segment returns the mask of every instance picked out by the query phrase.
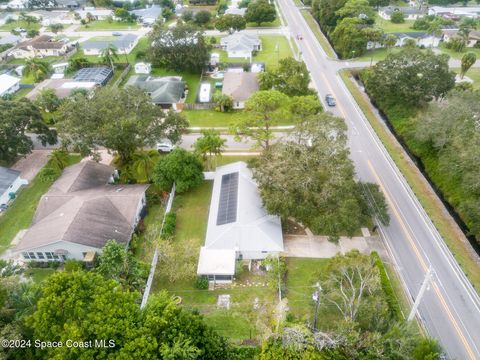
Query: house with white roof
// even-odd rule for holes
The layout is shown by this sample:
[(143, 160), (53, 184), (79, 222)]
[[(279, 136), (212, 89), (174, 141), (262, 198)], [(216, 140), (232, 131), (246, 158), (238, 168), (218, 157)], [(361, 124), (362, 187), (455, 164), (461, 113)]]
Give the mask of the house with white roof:
[(162, 12), (162, 8), (160, 6), (156, 5), (152, 5), (143, 9), (138, 9), (130, 11), (130, 14), (132, 14), (138, 17), (139, 21), (146, 25), (150, 25), (154, 24), (156, 20), (160, 17)]
[(86, 7), (82, 10), (77, 10), (76, 12), (80, 17), (82, 19), (87, 19), (87, 15), (89, 14), (96, 20), (104, 20), (109, 17), (114, 15), (113, 14), (113, 10), (109, 9), (99, 9), (92, 7)]
[(109, 45), (113, 45), (117, 50), (117, 54), (129, 54), (132, 50), (138, 43), (138, 36), (134, 34), (129, 33), (117, 38), (110, 40), (88, 40), (81, 45), (85, 55), (95, 55), (100, 56), (103, 50), (107, 48)]
[(235, 273), (235, 260), (263, 260), (269, 255), (277, 256), (284, 249), (281, 222), (278, 216), (268, 214), (263, 206), (257, 185), (250, 170), (245, 162), (236, 162), (216, 168), (209, 212), (207, 232), (204, 245), (201, 249), (197, 271), (198, 276), (206, 276), (211, 282), (231, 282)]
[(229, 6), (225, 12), (225, 14), (244, 16), (246, 12), (246, 8), (239, 8), (236, 6)]
[(229, 58), (242, 58), (252, 60), (253, 52), (262, 50), (262, 45), (261, 41), (257, 35), (248, 33), (241, 31), (222, 38), (220, 42), (222, 50), (226, 51)]
[(405, 20), (415, 20), (419, 18), (423, 17), (427, 15), (427, 10), (408, 6), (403, 7), (393, 6), (387, 6), (379, 9), (378, 13), (380, 17), (386, 20), (391, 20), (391, 15), (395, 12), (399, 12), (403, 13)]
[(19, 90), (19, 87), (20, 79), (16, 77), (7, 74), (3, 74), (1, 75), (0, 76), (0, 97), (1, 97), (8, 94), (12, 94)]
[(27, 185), (28, 181), (20, 177), (20, 171), (14, 170), (9, 168), (1, 167), (0, 165), (0, 206), (8, 204), (8, 202), (14, 198), (16, 193), (23, 185)]

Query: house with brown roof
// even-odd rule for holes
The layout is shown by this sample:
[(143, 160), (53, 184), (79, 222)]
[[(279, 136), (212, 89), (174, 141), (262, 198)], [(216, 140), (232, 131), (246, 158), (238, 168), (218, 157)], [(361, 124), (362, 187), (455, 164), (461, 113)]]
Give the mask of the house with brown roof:
[(39, 203), (31, 226), (21, 238), (14, 251), (16, 255), (20, 255), (23, 260), (46, 261), (56, 260), (61, 261), (71, 259), (84, 260), (87, 254), (100, 253), (103, 247), (108, 240), (112, 239), (126, 246), (129, 242), (135, 228), (145, 211), (146, 198), (145, 193), (148, 186), (139, 184), (129, 185), (113, 185), (115, 171), (113, 167), (91, 161), (86, 161), (66, 168), (62, 174), (42, 197)]
[(64, 41), (56, 40), (51, 36), (47, 35), (41, 35), (32, 39), (19, 43), (14, 49), (10, 51), (9, 55), (10, 55), (17, 59), (29, 58), (38, 57), (40, 58), (50, 56), (63, 56), (70, 50), (70, 46)]
[(233, 109), (244, 109), (246, 100), (255, 92), (259, 90), (259, 84), (256, 73), (248, 72), (237, 72), (227, 71), (224, 76), (223, 83), (222, 93), (229, 96), (233, 99)]

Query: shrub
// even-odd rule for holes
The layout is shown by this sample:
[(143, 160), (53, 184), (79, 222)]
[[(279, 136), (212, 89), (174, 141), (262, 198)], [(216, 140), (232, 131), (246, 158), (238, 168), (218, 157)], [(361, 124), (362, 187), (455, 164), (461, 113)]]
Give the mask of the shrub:
[(207, 277), (203, 276), (198, 276), (195, 280), (195, 287), (198, 289), (204, 290), (208, 289), (209, 283)]
[(381, 285), (386, 298), (387, 303), (392, 316), (394, 318), (397, 320), (403, 320), (402, 312), (390, 280), (387, 273), (384, 265), (377, 252), (372, 252), (371, 255), (374, 261), (375, 265), (379, 271)]
[(64, 264), (64, 270), (67, 272), (71, 272), (78, 271), (83, 269), (83, 263), (80, 261), (72, 259), (68, 259), (70, 260), (66, 260)]
[(175, 231), (176, 223), (176, 214), (173, 212), (169, 212), (169, 213), (165, 215), (165, 218), (162, 231), (162, 238), (165, 239), (171, 239), (173, 236)]
[(390, 20), (391, 22), (396, 24), (403, 23), (405, 22), (405, 18), (403, 13), (400, 11), (395, 11), (391, 14), (391, 18)]

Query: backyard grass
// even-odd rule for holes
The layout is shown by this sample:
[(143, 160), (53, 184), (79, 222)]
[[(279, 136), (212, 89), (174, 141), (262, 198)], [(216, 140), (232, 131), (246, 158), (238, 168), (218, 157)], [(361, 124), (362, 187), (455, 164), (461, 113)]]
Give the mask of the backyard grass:
[[(278, 65), (278, 61), (284, 58), (294, 56), (289, 44), (287, 38), (281, 35), (261, 35), (260, 38), (262, 41), (262, 50), (253, 56), (252, 62), (263, 62), (266, 64), (266, 68), (276, 68)], [(248, 59), (238, 58), (230, 58), (227, 56), (227, 52), (220, 49), (215, 49), (211, 52), (220, 53), (220, 62), (225, 63), (248, 63)]]
[(88, 31), (111, 30), (132, 30), (137, 29), (140, 27), (137, 22), (127, 23), (123, 22), (115, 21), (110, 22), (106, 20), (97, 20), (84, 25), (80, 26), (77, 31)]
[(298, 320), (307, 321), (312, 321), (314, 312), (314, 303), (312, 299), (312, 295), (315, 290), (314, 285), (319, 279), (319, 275), (326, 270), (330, 259), (291, 258), (286, 258), (287, 270), (287, 278), (286, 285), (287, 291), (286, 295), (291, 314)]
[(322, 47), (327, 56), (333, 58), (337, 58), (336, 54), (328, 41), (320, 29), (319, 25), (308, 10), (301, 10), (302, 15)]
[(340, 74), (345, 84), (370, 123), (372, 127), (412, 189), (421, 204), (458, 262), (476, 290), (480, 292), (480, 272), (479, 266), (471, 256), (469, 250), (462, 240), (463, 235), (457, 227), (451, 224), (455, 221), (447, 214), (445, 214), (443, 205), (436, 195), (431, 189), (416, 166), (410, 162), (405, 152), (393, 135), (388, 132), (384, 124), (374, 114), (371, 106), (350, 77), (349, 71), (342, 71)]
[[(21, 189), (17, 197), (6, 211), (0, 218), (0, 253), (3, 253), (9, 246), (11, 242), (19, 231), (23, 229), (27, 229), (30, 225), (38, 203), (41, 197), (49, 188), (54, 181), (42, 181), (37, 174), (30, 184)], [(81, 160), (80, 155), (69, 155), (69, 165), (75, 164)]]
[(55, 273), (56, 270), (49, 268), (35, 268), (31, 269), (27, 269), (25, 273), (25, 276), (31, 278), (33, 282), (37, 283), (38, 284), (44, 281), (45, 280), (54, 273)]
[(412, 28), (414, 21), (412, 20), (405, 20), (405, 22), (404, 23), (396, 24), (384, 19), (379, 16), (378, 15), (375, 19), (375, 25), (380, 28), (386, 33), (396, 33), (403, 32), (401, 33), (410, 32), (415, 32), (420, 30), (418, 30), (412, 29)]
[(39, 30), (42, 24), (38, 23), (28, 23), (24, 21), (17, 20), (7, 24), (0, 26), (0, 31), (6, 31), (10, 32), (12, 30), (16, 28), (22, 28), (28, 31), (29, 30)]
[[(152, 289), (153, 293), (164, 289), (172, 294), (180, 297), (182, 305), (188, 309), (196, 309), (204, 315), (209, 323), (221, 334), (228, 337), (234, 341), (239, 341), (253, 337), (260, 333), (258, 325), (267, 326), (271, 323), (271, 311), (269, 307), (274, 303), (275, 291), (263, 285), (265, 281), (264, 275), (256, 274), (245, 271), (238, 276), (233, 287), (226, 289), (217, 289), (213, 291), (196, 289), (194, 285), (194, 281), (196, 274), (194, 269), (190, 276), (174, 282), (169, 281), (168, 277), (162, 274), (162, 267), (159, 263), (154, 279)], [(207, 226), (208, 213), (213, 183), (206, 180), (202, 185), (184, 194), (175, 195), (174, 208), (177, 218), (176, 232), (173, 241), (174, 245), (190, 240), (192, 253), (198, 254), (203, 244)], [(222, 294), (231, 294), (231, 306), (229, 310), (216, 308), (217, 297)], [(253, 309), (253, 304), (258, 297), (259, 309)], [(180, 255), (177, 260), (179, 264), (183, 263), (184, 259)], [(253, 282), (256, 286), (250, 286)]]
[(33, 88), (22, 88), (16, 92), (13, 96), (13, 99), (16, 100), (20, 99), (26, 96), (29, 92), (33, 90)]

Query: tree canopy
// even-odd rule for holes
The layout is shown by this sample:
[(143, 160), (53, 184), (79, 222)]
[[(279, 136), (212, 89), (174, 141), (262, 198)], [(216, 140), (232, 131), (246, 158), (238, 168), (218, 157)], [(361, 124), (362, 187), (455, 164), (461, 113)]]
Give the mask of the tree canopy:
[(278, 68), (264, 72), (259, 74), (260, 90), (268, 90), (272, 89), (277, 90), (289, 96), (301, 96), (314, 94), (314, 92), (309, 88), (310, 78), (309, 72), (304, 62), (298, 61), (291, 57), (280, 59)]
[(199, 185), (203, 182), (203, 167), (201, 162), (197, 155), (180, 148), (176, 148), (172, 152), (165, 156), (160, 158), (154, 169), (153, 179), (155, 184), (165, 191), (169, 191), (175, 182), (176, 185), (176, 192), (181, 193), (185, 192), (190, 189)]
[(418, 106), (423, 103), (445, 96), (447, 92), (453, 88), (455, 83), (454, 79), (455, 75), (449, 70), (448, 61), (449, 57), (443, 54), (439, 55), (435, 55), (432, 51), (422, 51), (421, 49), (413, 48), (411, 49), (405, 49), (398, 53), (389, 54), (385, 60), (379, 62), (364, 72), (362, 76), (367, 91), (372, 98), (381, 105), (390, 105)]
[(216, 29), (223, 32), (223, 31), (227, 31), (231, 32), (238, 31), (242, 30), (246, 28), (246, 21), (244, 17), (240, 15), (228, 14), (221, 16), (216, 20), (215, 25)]
[(207, 326), (200, 315), (188, 312), (177, 305), (171, 297), (164, 292), (151, 296), (145, 308), (141, 310), (138, 304), (140, 293), (124, 290), (115, 280), (106, 280), (100, 275), (94, 272), (73, 271), (55, 273), (43, 283), (42, 295), (30, 322), (34, 337), (51, 341), (61, 341), (65, 344), (68, 339), (76, 341), (95, 341), (95, 339), (107, 339), (106, 347), (70, 348), (66, 346), (45, 349), (38, 352), (38, 358), (45, 359), (59, 358), (64, 359), (87, 359), (100, 358), (133, 359), (141, 358), (156, 359), (183, 359), (196, 358), (211, 359), (228, 358), (230, 350), (226, 341)]
[[(268, 151), (264, 151), (254, 164), (253, 171), (254, 177), (257, 181), (263, 202), (268, 211), (285, 219), (293, 217), (316, 233), (327, 235), (334, 238), (340, 235), (351, 235), (367, 222), (372, 213), (372, 209), (366, 205), (360, 186), (354, 180), (354, 169), (346, 145), (345, 125), (342, 120), (327, 113), (323, 113), (312, 117), (312, 119), (297, 127), (292, 136), (292, 140), (285, 139), (272, 145)], [(378, 198), (383, 199), (380, 193)]]
[(200, 73), (205, 64), (207, 63), (210, 57), (210, 47), (205, 41), (202, 32), (197, 29), (193, 26), (188, 24), (179, 24), (172, 28), (155, 27), (152, 31), (149, 38), (151, 43), (149, 54), (150, 59), (154, 65), (178, 71), (185, 71), (195, 73)]
[(85, 156), (94, 153), (99, 146), (103, 146), (110, 150), (117, 152), (124, 164), (130, 162), (136, 150), (145, 146), (153, 146), (157, 141), (166, 136), (167, 129), (171, 129), (171, 121), (163, 122), (164, 113), (152, 103), (150, 97), (141, 90), (134, 87), (128, 87), (124, 89), (107, 87), (97, 90), (92, 99), (81, 94), (77, 94), (63, 102), (58, 111), (59, 120), (58, 127), (65, 145), (79, 151)]
[(50, 130), (43, 120), (41, 114), (36, 106), (27, 99), (23, 99), (19, 101), (0, 100), (0, 160), (8, 163), (13, 161), (18, 156), (23, 156), (29, 154), (33, 148), (33, 144), (31, 138), (26, 134), (34, 133), (44, 146), (48, 143), (52, 145), (57, 142), (56, 130)]
[(267, 0), (254, 0), (248, 4), (247, 10), (245, 14), (245, 21), (250, 22), (256, 23), (259, 27), (263, 23), (273, 22), (276, 18), (276, 10), (274, 5)]

